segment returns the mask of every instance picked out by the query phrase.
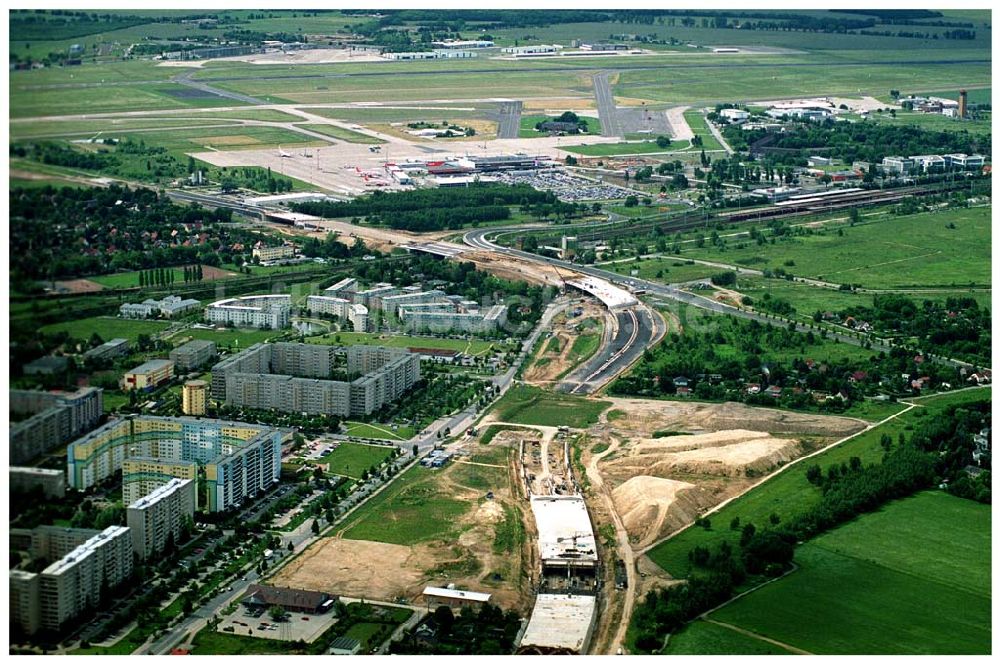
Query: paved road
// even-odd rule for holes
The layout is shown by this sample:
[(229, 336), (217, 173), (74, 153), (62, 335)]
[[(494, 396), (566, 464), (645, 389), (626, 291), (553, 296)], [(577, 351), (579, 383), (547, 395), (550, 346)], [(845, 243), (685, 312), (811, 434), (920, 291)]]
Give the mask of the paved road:
[(659, 317), (645, 306), (639, 306), (614, 314), (614, 331), (595, 355), (565, 378), (557, 387), (557, 391), (581, 394), (590, 394), (600, 389), (629, 367), (640, 358), (645, 349), (658, 343), (666, 330)]
[(502, 102), (499, 107), (499, 120), (497, 136), (498, 139), (515, 139), (519, 137), (520, 121), (523, 105), (523, 101), (511, 101), (509, 102)]
[(603, 136), (622, 136), (623, 134), (617, 115), (617, 110), (608, 77), (609, 72), (599, 72), (592, 77), (594, 92)]

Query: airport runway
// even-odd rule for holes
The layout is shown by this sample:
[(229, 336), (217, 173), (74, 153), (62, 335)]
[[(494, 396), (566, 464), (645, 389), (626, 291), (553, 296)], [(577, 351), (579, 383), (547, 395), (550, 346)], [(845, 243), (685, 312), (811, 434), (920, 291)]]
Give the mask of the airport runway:
[(520, 119), (524, 103), (520, 101), (500, 102), (499, 111), (499, 117), (497, 139), (515, 139), (519, 137)]
[(617, 116), (617, 110), (608, 77), (608, 72), (599, 72), (592, 77), (594, 91), (599, 117), (601, 124), (602, 136), (624, 136)]

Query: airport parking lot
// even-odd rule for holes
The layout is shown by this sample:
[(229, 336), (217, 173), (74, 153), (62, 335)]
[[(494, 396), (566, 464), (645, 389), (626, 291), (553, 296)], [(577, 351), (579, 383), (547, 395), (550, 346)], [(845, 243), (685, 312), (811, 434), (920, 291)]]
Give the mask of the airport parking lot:
[(553, 192), (560, 200), (567, 201), (607, 200), (622, 199), (635, 192), (615, 185), (597, 182), (559, 170), (546, 170), (542, 171), (523, 171), (502, 173), (497, 176), (500, 181), (509, 184), (527, 184), (537, 189)]

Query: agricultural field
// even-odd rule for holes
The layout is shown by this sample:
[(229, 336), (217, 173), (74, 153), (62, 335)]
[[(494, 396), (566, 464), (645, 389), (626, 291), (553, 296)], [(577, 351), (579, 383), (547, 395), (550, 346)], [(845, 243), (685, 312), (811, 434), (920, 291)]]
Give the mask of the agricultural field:
[(792, 653), (779, 646), (736, 631), (724, 626), (699, 619), (691, 623), (682, 631), (670, 636), (666, 649), (661, 652), (667, 655), (730, 655), (734, 654), (747, 655), (788, 655)]
[(468, 509), (468, 503), (442, 495), (437, 491), (434, 477), (437, 471), (415, 466), (408, 470), (356, 512), (350, 521), (342, 530), (342, 536), (347, 539), (362, 540), (408, 545), (444, 537), (452, 531), (455, 519)]
[[(709, 615), (708, 619), (730, 624), (816, 654), (985, 654), (990, 652), (990, 507), (935, 491), (896, 501), (801, 546), (794, 557), (800, 569)], [(934, 598), (934, 611), (927, 612), (928, 598)]]
[(608, 402), (557, 394), (529, 386), (518, 385), (512, 388), (496, 403), (494, 411), (499, 421), (531, 425), (562, 426), (582, 428), (597, 422), (599, 415), (611, 404)]
[(105, 341), (117, 338), (125, 338), (134, 343), (140, 334), (154, 335), (163, 331), (169, 327), (169, 323), (160, 321), (123, 319), (112, 317), (99, 316), (58, 323), (42, 326), (39, 330), (44, 334), (53, 334), (64, 332), (74, 339), (89, 340), (92, 335), (96, 333)]
[[(743, 523), (767, 524), (770, 514), (777, 514), (784, 520), (789, 520), (798, 515), (819, 499), (820, 490), (806, 480), (804, 464), (790, 467), (712, 515), (711, 519), (714, 526), (710, 529), (691, 527), (656, 546), (647, 553), (652, 562), (674, 577), (683, 577), (689, 573), (691, 566), (687, 553), (696, 546), (716, 547), (731, 536), (728, 526), (735, 517)], [(884, 452), (879, 443), (881, 435), (888, 434), (894, 441), (908, 425), (914, 425), (951, 405), (973, 402), (989, 398), (989, 389), (975, 389), (961, 392), (947, 393), (921, 399), (917, 402), (924, 406), (915, 408), (870, 430), (864, 431), (810, 460), (810, 464), (817, 464), (823, 467), (833, 464), (845, 463), (853, 456), (858, 456), (865, 464), (879, 461)]]
[(330, 474), (350, 477), (358, 480), (363, 472), (373, 467), (377, 467), (395, 454), (395, 447), (370, 445), (347, 442), (343, 442), (334, 451), (320, 459), (319, 463), (328, 465), (327, 472)]
[(955, 287), (990, 284), (991, 230), (991, 206), (886, 217), (876, 222), (859, 224), (854, 227), (820, 231), (808, 236), (793, 236), (762, 246), (748, 244), (744, 249), (693, 248), (684, 250), (684, 255), (743, 266), (759, 270), (781, 268), (798, 276), (806, 276), (837, 283), (860, 284), (867, 288), (895, 288), (915, 286)]

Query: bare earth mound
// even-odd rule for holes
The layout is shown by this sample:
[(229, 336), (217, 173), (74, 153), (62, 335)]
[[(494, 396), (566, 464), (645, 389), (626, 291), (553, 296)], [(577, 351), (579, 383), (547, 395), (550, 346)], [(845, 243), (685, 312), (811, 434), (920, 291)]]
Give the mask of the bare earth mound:
[(703, 509), (712, 502), (712, 498), (691, 483), (649, 476), (635, 476), (611, 492), (615, 507), (633, 543), (640, 547), (647, 545), (665, 533), (672, 531), (694, 520)]
[(772, 437), (769, 433), (744, 430), (728, 430), (714, 433), (654, 439), (641, 439), (627, 448), (623, 454), (612, 462), (619, 470), (629, 475), (641, 473), (664, 476), (679, 471), (695, 474), (742, 476), (760, 475), (803, 454), (801, 447), (795, 440)]
[(867, 426), (866, 422), (853, 418), (818, 414), (798, 413), (744, 405), (737, 402), (707, 403), (611, 398), (614, 408), (626, 412), (628, 417), (613, 421), (614, 428), (629, 436), (649, 437), (657, 430), (675, 430), (695, 433), (725, 430), (745, 429), (774, 434), (787, 433), (842, 437), (855, 433)]

